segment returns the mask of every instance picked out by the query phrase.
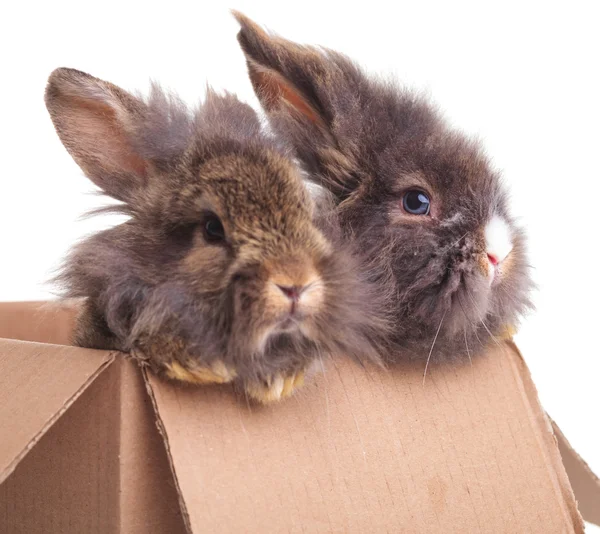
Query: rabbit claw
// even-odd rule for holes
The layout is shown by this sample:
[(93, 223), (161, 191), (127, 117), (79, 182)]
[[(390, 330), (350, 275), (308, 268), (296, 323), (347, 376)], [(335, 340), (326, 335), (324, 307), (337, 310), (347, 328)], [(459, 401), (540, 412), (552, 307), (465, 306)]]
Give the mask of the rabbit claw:
[(245, 390), (247, 395), (254, 400), (262, 404), (267, 404), (279, 401), (289, 396), (297, 389), (303, 385), (304, 381), (304, 371), (299, 371), (294, 373), (286, 375), (279, 373), (262, 382), (253, 382), (245, 385)]
[(166, 375), (170, 378), (185, 382), (203, 385), (212, 384), (222, 384), (231, 382), (236, 378), (237, 374), (235, 370), (227, 366), (220, 360), (217, 360), (208, 367), (203, 367), (194, 365), (190, 365), (185, 367), (178, 362), (174, 361), (165, 365), (166, 367)]

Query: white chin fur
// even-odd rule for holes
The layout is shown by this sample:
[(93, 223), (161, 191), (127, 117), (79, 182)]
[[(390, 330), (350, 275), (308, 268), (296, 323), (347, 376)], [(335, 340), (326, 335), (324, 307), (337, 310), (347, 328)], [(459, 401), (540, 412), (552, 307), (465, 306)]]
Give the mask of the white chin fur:
[(487, 253), (493, 255), (497, 258), (499, 263), (505, 259), (511, 251), (513, 247), (509, 226), (505, 220), (495, 214), (490, 221), (486, 225), (484, 234), (486, 242)]

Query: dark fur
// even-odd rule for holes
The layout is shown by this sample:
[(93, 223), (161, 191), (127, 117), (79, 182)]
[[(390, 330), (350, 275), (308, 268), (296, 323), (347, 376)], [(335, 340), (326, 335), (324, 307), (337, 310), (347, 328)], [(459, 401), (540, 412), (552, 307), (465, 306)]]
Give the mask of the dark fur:
[[(312, 179), (336, 195), (339, 217), (347, 234), (356, 237), (371, 265), (371, 271), (382, 292), (394, 300), (396, 350), (427, 356), (440, 328), (433, 356), (466, 355), (478, 351), (495, 338), (502, 336), (507, 327), (515, 327), (523, 313), (530, 307), (529, 294), (531, 284), (523, 233), (509, 214), (507, 195), (498, 174), (492, 169), (480, 146), (447, 126), (432, 105), (423, 98), (392, 83), (367, 77), (352, 61), (337, 52), (296, 44), (268, 33), (240, 13), (234, 14), (242, 26), (237, 38), (245, 54), (252, 83), (276, 133), (294, 146), (298, 157)], [(494, 213), (508, 221), (514, 245), (500, 282), (490, 290), (482, 273), (481, 261), (486, 261), (483, 227)], [(405, 214), (401, 208), (402, 193), (417, 185), (433, 197), (434, 217), (416, 217)]]
[[(76, 332), (76, 344), (88, 347), (139, 352), (157, 369), (174, 360), (185, 366), (192, 360), (204, 366), (219, 359), (235, 368), (241, 381), (266, 380), (275, 373), (305, 368), (312, 360), (338, 351), (377, 360), (377, 353), (370, 341), (381, 325), (368, 284), (360, 282), (351, 250), (339, 241), (340, 233), (332, 213), (314, 211), (313, 203), (285, 149), (263, 134), (256, 112), (229, 94), (222, 97), (209, 90), (205, 102), (192, 114), (181, 101), (155, 87), (146, 101), (89, 75), (69, 69), (59, 69), (50, 76), (45, 101), (61, 140), (89, 178), (109, 195), (124, 202), (118, 209), (130, 216), (123, 224), (89, 237), (73, 249), (59, 278), (66, 296), (87, 298)], [(271, 310), (264, 294), (266, 284), (275, 271), (297, 269), (301, 258), (312, 260), (324, 283), (324, 303), (310, 322), (310, 335), (282, 333), (271, 337), (263, 350), (256, 349), (253, 339), (257, 331), (271, 320)], [(210, 244), (203, 238), (202, 225), (206, 212), (214, 212), (224, 222), (227, 244)]]

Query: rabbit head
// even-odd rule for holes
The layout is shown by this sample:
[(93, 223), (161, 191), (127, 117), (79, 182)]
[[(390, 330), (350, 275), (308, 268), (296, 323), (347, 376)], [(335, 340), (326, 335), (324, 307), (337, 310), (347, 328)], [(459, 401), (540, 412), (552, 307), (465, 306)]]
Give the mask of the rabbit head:
[(246, 58), (251, 81), (275, 132), (294, 146), (297, 156), (312, 179), (334, 194), (341, 223), (348, 234), (356, 237), (371, 263), (373, 275), (383, 292), (393, 298), (395, 342), (410, 353), (430, 355), (435, 341), (434, 355), (466, 355), (513, 329), (530, 304), (528, 297), (531, 284), (524, 235), (509, 212), (507, 193), (497, 172), (492, 169), (480, 146), (447, 126), (429, 101), (392, 83), (367, 77), (353, 61), (334, 51), (299, 45), (268, 33), (242, 14), (234, 13), (241, 26), (238, 39)]
[(61, 141), (86, 174), (105, 193), (123, 203), (115, 208), (129, 216), (125, 223), (89, 237), (73, 249), (60, 278), (67, 296), (88, 298), (77, 334), (79, 345), (139, 352), (157, 369), (167, 369), (172, 377), (186, 379), (194, 368), (199, 382), (205, 381), (207, 369), (222, 369), (221, 381), (238, 380), (245, 384), (272, 380), (275, 375), (299, 372), (319, 355), (339, 351), (377, 358), (368, 336), (377, 320), (369, 318), (369, 289), (357, 278), (352, 254), (336, 241), (336, 219), (317, 211), (295, 165), (286, 150), (264, 134), (255, 112), (231, 94), (219, 95), (209, 89), (204, 103), (193, 113), (180, 100), (154, 86), (148, 99), (135, 96), (109, 83), (72, 69), (58, 69), (49, 78), (45, 101)]

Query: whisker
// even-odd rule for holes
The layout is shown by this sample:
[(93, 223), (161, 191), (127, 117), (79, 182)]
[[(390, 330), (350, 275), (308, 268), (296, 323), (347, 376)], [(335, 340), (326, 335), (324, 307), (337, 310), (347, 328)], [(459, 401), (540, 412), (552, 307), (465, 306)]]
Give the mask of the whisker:
[(453, 243), (446, 247), (446, 250), (448, 250), (455, 247), (462, 239), (468, 235), (468, 232), (467, 232), (464, 234), (458, 239)]
[(466, 328), (463, 328), (464, 337), (467, 354), (472, 368), (473, 364), (470, 352), (468, 345), (466, 332)]
[(457, 299), (465, 316), (465, 317), (470, 324), (475, 327), (473, 331), (478, 340), (481, 346), (482, 345), (483, 347), (483, 344), (477, 332), (478, 328), (478, 324), (477, 326), (476, 323), (472, 322), (466, 313), (466, 312), (460, 298)]
[(457, 294), (457, 300), (461, 308), (466, 320), (468, 321), (471, 326), (476, 326), (475, 324), (470, 318), (466, 312), (462, 303), (462, 301), (459, 294), (458, 296)]
[(439, 325), (436, 333), (430, 350), (428, 356), (424, 372), (423, 381), (423, 387), (425, 384), (426, 374), (432, 353), (441, 328), (442, 324), (447, 312), (447, 310), (446, 310), (443, 315)]
[[(463, 329), (464, 339), (468, 357), (470, 362), (471, 368), (473, 364), (471, 354), (468, 345), (467, 339), (466, 326), (464, 326)], [(460, 298), (457, 298), (458, 301), (466, 320), (473, 326), (473, 324), (470, 320), (465, 311)], [(476, 328), (475, 331), (476, 333)]]
[(492, 333), (485, 322), (480, 310), (479, 309), (476, 304), (474, 299), (471, 294), (467, 291), (466, 292), (467, 296), (469, 297), (472, 303), (480, 318), (480, 321), (483, 326), (490, 336), (494, 342), (495, 344), (500, 345), (499, 341)]
[(328, 426), (328, 433), (329, 439), (331, 442), (331, 423), (330, 410), (328, 390), (328, 382), (324, 364), (323, 357), (320, 347), (317, 346), (318, 358), (322, 372), (324, 376), (325, 386), (324, 390), (325, 396), (326, 407), (326, 411)]
[(485, 322), (484, 322), (482, 318), (481, 323), (485, 329), (488, 333), (493, 341), (496, 345), (500, 345), (501, 344), (499, 340), (492, 333), (489, 329)]
[(506, 288), (502, 286), (498, 286), (498, 289), (503, 293), (505, 297), (513, 306), (517, 306), (518, 305), (518, 301), (517, 300)]

